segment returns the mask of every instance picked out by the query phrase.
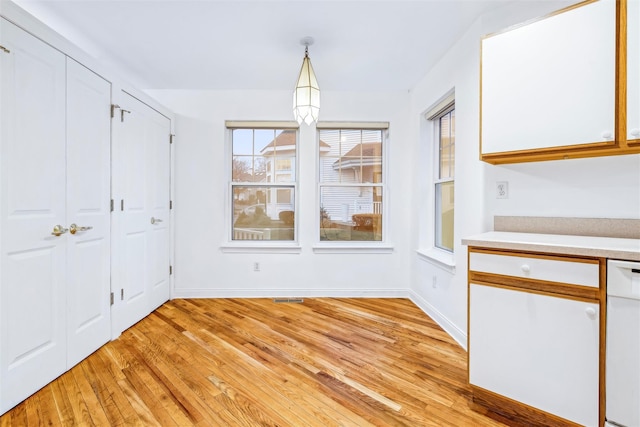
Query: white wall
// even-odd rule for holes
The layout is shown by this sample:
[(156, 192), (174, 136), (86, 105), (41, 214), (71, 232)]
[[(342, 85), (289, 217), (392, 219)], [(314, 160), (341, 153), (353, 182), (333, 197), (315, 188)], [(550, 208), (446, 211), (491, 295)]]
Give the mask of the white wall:
[[(220, 250), (228, 243), (225, 223), (229, 185), (228, 168), (229, 159), (225, 155), (225, 120), (292, 120), (291, 91), (149, 91), (150, 95), (176, 112), (175, 175), (175, 234), (174, 297), (209, 297), (338, 296), (407, 296), (409, 279), (409, 247), (410, 191), (411, 177), (406, 167), (411, 161), (409, 148), (411, 141), (407, 137), (408, 93), (322, 93), (321, 120), (390, 121), (389, 139), (388, 214), (390, 253), (315, 253), (312, 248), (317, 242), (316, 160), (314, 128), (301, 125), (299, 149), (299, 197), (296, 218), (301, 249), (298, 253), (231, 253)], [(260, 262), (261, 272), (253, 272), (253, 262)]]
[[(636, 155), (495, 166), (479, 162), (479, 100), (480, 40), (481, 36), (564, 7), (569, 2), (515, 2), (479, 19), (437, 65), (412, 90), (410, 102), (410, 136), (414, 143), (414, 164), (417, 187), (414, 192), (412, 228), (419, 230), (412, 242), (412, 269), (410, 289), (411, 298), (437, 321), (459, 342), (466, 347), (467, 320), (467, 268), (466, 247), (461, 245), (461, 238), (493, 229), (493, 215), (591, 217), (640, 218), (640, 156)], [(429, 147), (430, 136), (423, 115), (437, 100), (455, 87), (456, 101), (455, 253), (454, 257), (455, 267), (449, 268), (416, 253), (416, 249), (428, 253), (432, 240), (432, 206), (429, 202), (433, 196), (430, 182), (433, 153)], [(509, 181), (509, 198), (496, 200), (495, 186), (497, 181)]]
[[(487, 215), (543, 216), (598, 218), (640, 218), (640, 154), (620, 156), (567, 160), (513, 165), (493, 166), (487, 169), (486, 182), (486, 204)], [(495, 185), (496, 181), (508, 181), (509, 199), (496, 199)]]

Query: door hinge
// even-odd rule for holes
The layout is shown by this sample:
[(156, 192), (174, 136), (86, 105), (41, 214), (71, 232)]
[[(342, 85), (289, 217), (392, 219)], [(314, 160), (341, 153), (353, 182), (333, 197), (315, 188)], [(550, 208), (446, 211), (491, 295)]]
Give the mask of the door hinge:
[(125, 200), (121, 199), (120, 208), (121, 206), (121, 211), (124, 211), (124, 201)]
[(110, 294), (110, 305), (114, 305), (114, 294), (112, 291)]
[(169, 274), (172, 275), (172, 267), (170, 264), (169, 269)]
[(124, 300), (124, 290), (125, 289), (121, 288), (121, 300)]
[(10, 53), (10, 50), (6, 48), (5, 47), (0, 45), (0, 50), (1, 50), (6, 53)]
[(175, 134), (170, 134), (169, 140), (170, 144), (173, 144), (174, 140)]
[(173, 204), (172, 200), (170, 200), (169, 207), (169, 209), (173, 209)]
[(110, 201), (110, 211), (113, 212), (114, 210), (114, 201), (112, 198)]

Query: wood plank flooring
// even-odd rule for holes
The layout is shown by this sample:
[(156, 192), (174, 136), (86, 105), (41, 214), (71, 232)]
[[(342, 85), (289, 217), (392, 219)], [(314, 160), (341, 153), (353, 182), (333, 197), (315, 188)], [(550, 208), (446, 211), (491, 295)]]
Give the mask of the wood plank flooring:
[(469, 409), (470, 394), (466, 382), (466, 353), (438, 326), (408, 299), (352, 299), (310, 298), (301, 303), (275, 303), (269, 299), (191, 299), (170, 301), (122, 334), (120, 338), (107, 344), (69, 371), (0, 418), (0, 426), (74, 425), (87, 426), (357, 426), (503, 426), (495, 415), (484, 415)]

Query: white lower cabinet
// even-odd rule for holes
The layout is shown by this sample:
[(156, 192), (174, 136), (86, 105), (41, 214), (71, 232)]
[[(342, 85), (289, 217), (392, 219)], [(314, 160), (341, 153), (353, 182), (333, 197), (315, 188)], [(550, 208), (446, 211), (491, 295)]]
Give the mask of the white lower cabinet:
[(469, 383), (584, 426), (598, 426), (599, 400), (599, 304), (558, 297), (476, 284), (470, 284)]
[[(600, 332), (602, 327), (600, 281), (600, 260), (485, 250), (471, 248), (469, 276), (469, 380), (476, 403), (533, 425), (571, 425), (598, 426), (601, 422), (601, 381), (602, 369)], [(580, 278), (563, 281), (577, 267), (581, 271)], [(515, 261), (523, 269), (506, 268)]]

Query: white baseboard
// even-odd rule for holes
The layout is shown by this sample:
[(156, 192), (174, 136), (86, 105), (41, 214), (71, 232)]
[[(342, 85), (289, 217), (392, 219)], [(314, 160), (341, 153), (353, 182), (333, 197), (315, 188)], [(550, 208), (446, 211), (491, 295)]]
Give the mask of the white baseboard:
[(194, 289), (184, 288), (182, 289), (174, 289), (172, 293), (172, 299), (181, 298), (262, 298), (285, 297), (305, 297), (309, 298), (313, 297), (340, 298), (409, 298), (408, 290), (404, 289), (389, 289), (373, 290), (351, 289), (339, 289), (334, 290), (330, 289), (317, 290), (301, 288), (299, 289), (269, 289), (266, 293), (264, 289), (204, 289), (198, 288)]
[(409, 298), (423, 311), (429, 316), (441, 327), (463, 348), (467, 351), (467, 334), (459, 328), (432, 305), (430, 303), (414, 292), (410, 290), (409, 293)]

